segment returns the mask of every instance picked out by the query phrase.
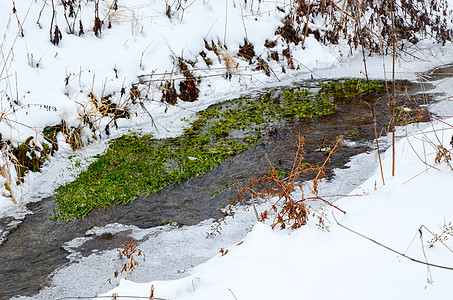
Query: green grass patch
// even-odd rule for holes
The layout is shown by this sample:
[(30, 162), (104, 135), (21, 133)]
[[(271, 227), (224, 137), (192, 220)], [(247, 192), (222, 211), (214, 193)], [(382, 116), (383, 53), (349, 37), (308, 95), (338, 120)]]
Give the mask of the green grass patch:
[(141, 195), (148, 195), (159, 191), (166, 187), (208, 172), (223, 160), (246, 150), (260, 140), (262, 130), (270, 124), (274, 124), (285, 118), (313, 118), (333, 113), (336, 107), (331, 101), (331, 95), (327, 92), (312, 94), (309, 90), (296, 88), (283, 91), (273, 91), (252, 99), (248, 98), (241, 98), (214, 105), (203, 111), (198, 112), (196, 120), (190, 123), (182, 135), (176, 138), (158, 140), (149, 135), (130, 134), (112, 141), (106, 151), (102, 154), (73, 182), (58, 188), (55, 193), (58, 207), (55, 211), (55, 219), (70, 220), (86, 216), (96, 207), (105, 208), (111, 205), (128, 203)]

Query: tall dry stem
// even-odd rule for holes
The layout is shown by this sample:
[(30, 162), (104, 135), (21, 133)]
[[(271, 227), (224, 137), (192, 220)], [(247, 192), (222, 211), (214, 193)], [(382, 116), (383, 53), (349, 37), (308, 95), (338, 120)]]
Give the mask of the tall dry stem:
[(376, 108), (372, 107), (372, 112), (373, 122), (375, 137), (376, 144), (378, 157), (380, 170), (382, 182), (384, 186), (385, 184), (383, 169), (380, 151), (379, 144), (378, 136), (377, 131), (377, 125), (376, 118), (375, 109)]
[(396, 102), (395, 87), (395, 74), (396, 52), (396, 33), (394, 21), (394, 0), (390, 0), (390, 7), (392, 31), (392, 44), (393, 48), (392, 55), (392, 97), (391, 101), (392, 113), (392, 125), (391, 123), (392, 131), (392, 176), (396, 175), (395, 174), (395, 134), (396, 136), (395, 127), (396, 115), (395, 106)]

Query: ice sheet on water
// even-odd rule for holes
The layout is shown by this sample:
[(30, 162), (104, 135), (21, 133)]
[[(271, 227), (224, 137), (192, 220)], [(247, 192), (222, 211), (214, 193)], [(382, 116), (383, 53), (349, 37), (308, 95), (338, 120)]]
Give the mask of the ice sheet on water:
[[(146, 253), (146, 261), (137, 258), (139, 265), (132, 274), (131, 279), (141, 282), (157, 279), (166, 280), (186, 276), (192, 267), (206, 261), (217, 253), (220, 249), (238, 241), (246, 235), (245, 229), (253, 224), (255, 220), (253, 215), (239, 209), (235, 218), (229, 221), (220, 235), (213, 238), (206, 239), (206, 232), (210, 231), (212, 220), (204, 221), (197, 225), (179, 228), (172, 226), (164, 226), (148, 229), (143, 229), (134, 228), (129, 235), (135, 238), (143, 238), (138, 247)], [(113, 278), (111, 284), (105, 282), (113, 276), (113, 272), (123, 264), (118, 258), (117, 249), (106, 251), (92, 254), (86, 257), (78, 257), (77, 261), (56, 271), (53, 275), (51, 286), (43, 289), (39, 294), (32, 297), (22, 297), (18, 299), (54, 299), (72, 296), (93, 296), (111, 289), (118, 283), (118, 279)], [(76, 238), (67, 243), (77, 249), (87, 240), (83, 238)], [(111, 225), (106, 228), (95, 229), (97, 233), (111, 230)], [(124, 277), (123, 273), (118, 277)]]

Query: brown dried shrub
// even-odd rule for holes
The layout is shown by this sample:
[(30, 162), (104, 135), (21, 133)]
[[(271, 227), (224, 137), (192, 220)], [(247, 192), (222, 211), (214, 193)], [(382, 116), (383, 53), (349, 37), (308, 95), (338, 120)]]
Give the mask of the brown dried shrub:
[[(272, 164), (266, 157), (271, 168), (267, 175), (257, 178), (253, 178), (249, 184), (245, 185), (240, 185), (238, 194), (227, 208), (222, 218), (211, 227), (211, 232), (207, 234), (210, 236), (220, 233), (222, 221), (223, 223), (226, 217), (233, 214), (233, 210), (238, 203), (244, 203), (244, 199), (252, 199), (251, 204), (259, 221), (264, 222), (272, 217), (271, 228), (278, 226), (282, 229), (286, 228), (295, 229), (299, 228), (306, 224), (311, 215), (318, 218), (317, 227), (328, 230), (323, 220), (324, 214), (315, 213), (311, 214), (309, 206), (306, 203), (307, 200), (321, 200), (329, 204), (329, 203), (318, 196), (318, 180), (325, 176), (325, 166), (330, 160), (331, 155), (337, 151), (342, 140), (341, 136), (336, 140), (322, 166), (312, 166), (304, 162), (304, 138), (298, 135), (297, 150), (294, 156), (293, 165), (288, 174), (281, 176)], [(305, 195), (300, 182), (301, 176), (310, 173), (316, 175), (308, 193)], [(265, 210), (259, 214), (255, 206), (255, 199), (262, 203), (271, 202), (271, 208)], [(294, 199), (294, 193), (298, 187), (302, 192), (300, 199)]]

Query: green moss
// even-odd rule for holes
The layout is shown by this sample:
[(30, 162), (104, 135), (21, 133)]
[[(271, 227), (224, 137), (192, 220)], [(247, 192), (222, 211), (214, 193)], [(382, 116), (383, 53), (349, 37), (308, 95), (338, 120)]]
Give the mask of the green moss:
[[(270, 124), (274, 124), (285, 118), (312, 118), (334, 113), (335, 105), (330, 102), (328, 93), (322, 92), (313, 95), (309, 90), (296, 88), (280, 92), (274, 91), (261, 95), (255, 99), (241, 98), (215, 105), (197, 113), (197, 118), (186, 128), (180, 137), (163, 140), (158, 140), (149, 135), (125, 135), (111, 142), (108, 149), (93, 163), (73, 182), (58, 188), (55, 194), (59, 208), (55, 210), (55, 217), (64, 220), (72, 220), (78, 217), (84, 217), (96, 207), (105, 208), (113, 204), (125, 204), (135, 199), (140, 195), (146, 195), (154, 193), (172, 184), (176, 184), (208, 172), (223, 160), (246, 150), (259, 141), (261, 137), (261, 131)], [(358, 92), (364, 92), (361, 87)]]

